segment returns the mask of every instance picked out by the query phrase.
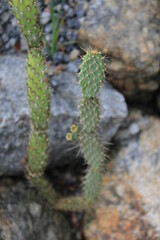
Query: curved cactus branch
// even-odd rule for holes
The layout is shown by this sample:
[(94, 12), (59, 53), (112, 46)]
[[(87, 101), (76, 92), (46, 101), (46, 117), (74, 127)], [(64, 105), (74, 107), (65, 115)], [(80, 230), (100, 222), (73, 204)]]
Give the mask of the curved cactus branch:
[(45, 60), (42, 54), (43, 43), (42, 30), (42, 26), (40, 25), (38, 8), (37, 8), (35, 0), (10, 0), (9, 2), (13, 11), (17, 18), (22, 32), (26, 39), (28, 47), (27, 65), (26, 69), (27, 73), (27, 90), (31, 116), (30, 118), (31, 124), (31, 130), (29, 143), (28, 150), (28, 163), (26, 169), (27, 176), (34, 185), (37, 186), (40, 191), (47, 198), (53, 201), (57, 198), (57, 193), (52, 187), (50, 183), (46, 180), (44, 176), (44, 172), (46, 165), (46, 161), (48, 157), (48, 124), (50, 108), (50, 97), (48, 77), (45, 68)]

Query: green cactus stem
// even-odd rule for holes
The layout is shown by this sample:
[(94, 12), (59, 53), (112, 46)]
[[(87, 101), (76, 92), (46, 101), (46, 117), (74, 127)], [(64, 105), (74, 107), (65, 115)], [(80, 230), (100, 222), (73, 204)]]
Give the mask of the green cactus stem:
[(49, 85), (47, 75), (45, 71), (45, 62), (41, 52), (38, 52), (37, 49), (32, 49), (28, 51), (27, 66), (27, 87), (28, 97), (31, 113), (31, 120), (33, 127), (39, 131), (43, 130), (48, 129), (48, 124), (50, 105), (50, 98)]
[(42, 132), (44, 133), (34, 130), (33, 129), (30, 135), (30, 140), (28, 148), (28, 163), (31, 171), (38, 174), (43, 175), (44, 170), (46, 166), (46, 160), (48, 156), (48, 150), (47, 152), (48, 142), (48, 138), (46, 132)]
[(71, 197), (65, 197), (58, 199), (57, 203), (55, 204), (55, 208), (59, 210), (66, 211), (80, 211), (88, 208), (87, 204), (84, 197), (82, 196), (73, 196)]
[(9, 0), (9, 2), (16, 17), (19, 23), (20, 27), (21, 30), (27, 42), (28, 47), (31, 48), (35, 47), (36, 48), (41, 48), (42, 44), (43, 46), (42, 35), (42, 28), (40, 24), (39, 23), (39, 13), (36, 4), (36, 0)]
[(94, 98), (96, 94), (99, 90), (101, 85), (104, 80), (105, 76), (105, 64), (102, 57), (101, 53), (95, 50), (90, 50), (92, 51), (88, 51), (86, 55), (84, 56), (83, 61), (80, 67), (80, 82), (81, 90), (84, 96), (84, 97), (89, 98), (93, 97)]
[[(105, 63), (101, 54), (101, 53), (96, 50), (92, 50), (87, 52), (85, 56), (83, 57), (83, 61), (80, 67), (80, 80), (79, 82), (83, 96), (80, 102), (80, 123), (79, 130), (76, 134), (72, 132), (67, 134), (66, 139), (73, 141), (78, 141), (84, 158), (88, 166), (87, 173), (84, 179), (83, 184), (83, 191), (81, 199), (74, 197), (66, 199), (60, 199), (58, 203), (57, 208), (65, 210), (66, 208), (70, 210), (81, 207), (81, 209), (88, 208), (94, 204), (98, 197), (100, 189), (103, 167), (102, 167), (106, 156), (105, 155), (104, 147), (96, 133), (96, 130), (99, 122), (100, 116), (100, 105), (98, 97), (96, 95), (98, 92), (105, 77)], [(78, 204), (80, 200), (81, 204)], [(65, 205), (67, 201), (67, 206)]]
[(90, 205), (94, 203), (98, 197), (100, 189), (102, 173), (102, 166), (105, 159), (105, 155), (104, 148), (96, 133), (96, 129), (100, 118), (100, 104), (98, 99), (96, 95), (100, 88), (102, 83), (105, 78), (105, 65), (103, 57), (99, 51), (95, 50), (92, 50), (87, 52), (83, 59), (83, 62), (81, 66), (80, 77), (80, 84), (83, 95), (81, 102), (84, 104), (80, 108), (80, 118), (82, 129), (80, 136), (80, 146), (85, 160), (88, 164), (88, 171), (85, 178), (84, 182), (83, 191), (84, 197), (88, 205)]
[(89, 133), (93, 131), (94, 131), (98, 124), (100, 116), (100, 104), (98, 98), (94, 97), (90, 98), (83, 97), (80, 103), (80, 118), (81, 124), (84, 130), (85, 131)]
[(44, 58), (42, 54), (43, 42), (42, 31), (42, 27), (39, 22), (39, 13), (38, 9), (36, 5), (36, 0), (10, 0), (9, 2), (17, 18), (22, 32), (25, 37), (28, 46), (27, 67), (26, 69), (27, 73), (27, 90), (31, 116), (30, 118), (31, 126), (31, 130), (27, 154), (28, 163), (26, 167), (26, 173), (29, 180), (37, 187), (44, 197), (48, 199), (49, 202), (54, 201), (58, 196), (56, 192), (48, 181), (44, 176), (44, 171), (46, 166), (46, 162), (48, 157), (48, 125), (50, 106), (50, 95), (48, 78), (45, 69), (45, 62)]

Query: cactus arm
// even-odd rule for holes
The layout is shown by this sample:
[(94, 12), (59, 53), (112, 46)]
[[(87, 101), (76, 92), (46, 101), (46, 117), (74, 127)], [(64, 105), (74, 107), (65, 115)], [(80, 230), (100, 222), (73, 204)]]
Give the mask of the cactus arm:
[(55, 204), (55, 208), (59, 210), (66, 211), (80, 211), (85, 209), (88, 208), (87, 204), (83, 196), (73, 196), (71, 197), (65, 197), (58, 199), (57, 203)]
[(90, 205), (94, 203), (98, 197), (100, 189), (102, 173), (102, 166), (105, 159), (105, 155), (104, 148), (101, 142), (96, 133), (96, 129), (100, 118), (100, 105), (99, 100), (96, 95), (100, 88), (102, 83), (105, 78), (105, 64), (102, 57), (101, 53), (95, 50), (92, 50), (87, 52), (83, 59), (83, 62), (81, 66), (80, 77), (80, 82), (81, 90), (83, 94), (82, 101), (83, 101), (83, 105), (80, 116), (81, 123), (82, 129), (80, 136), (80, 140), (81, 150), (83, 154), (84, 158), (88, 164), (88, 171), (84, 180), (83, 193), (85, 199), (88, 205)]
[(80, 80), (79, 82), (83, 96), (80, 102), (80, 126), (77, 131), (73, 131), (73, 129), (71, 126), (71, 133), (68, 133), (66, 137), (68, 141), (69, 140), (73, 141), (78, 140), (81, 150), (85, 160), (88, 165), (87, 173), (83, 181), (83, 192), (81, 197), (77, 197), (61, 198), (56, 206), (58, 209), (65, 210), (77, 210), (91, 207), (97, 199), (99, 194), (101, 183), (103, 164), (106, 156), (105, 155), (104, 147), (101, 142), (96, 133), (96, 129), (98, 125), (100, 117), (100, 105), (98, 97), (96, 95), (100, 88), (103, 81), (105, 77), (105, 64), (102, 57), (101, 53), (95, 50), (87, 52), (83, 59), (82, 63), (80, 67)]
[(19, 23), (20, 27), (21, 30), (27, 42), (28, 47), (31, 48), (35, 47), (36, 48), (41, 48), (42, 44), (43, 46), (42, 35), (42, 28), (39, 22), (39, 13), (36, 4), (36, 0), (9, 0), (9, 2), (16, 17)]
[(39, 22), (39, 12), (35, 0), (10, 0), (9, 2), (13, 11), (17, 18), (22, 32), (26, 39), (28, 47), (27, 68), (26, 66), (27, 76), (27, 90), (31, 116), (30, 118), (31, 126), (31, 130), (28, 149), (27, 154), (28, 163), (26, 167), (26, 173), (28, 178), (39, 190), (45, 198), (48, 198), (48, 201), (55, 201), (58, 195), (52, 186), (44, 176), (44, 171), (46, 166), (46, 162), (48, 155), (48, 123), (50, 107), (50, 99), (49, 84), (47, 75), (45, 69), (45, 61), (42, 52), (43, 45), (42, 27)]

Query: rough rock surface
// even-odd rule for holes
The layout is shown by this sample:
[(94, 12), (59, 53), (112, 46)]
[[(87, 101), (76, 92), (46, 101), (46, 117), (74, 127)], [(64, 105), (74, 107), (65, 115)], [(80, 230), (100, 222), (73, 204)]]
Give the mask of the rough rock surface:
[(159, 176), (160, 172), (160, 150), (159, 146), (160, 132), (160, 118), (146, 116), (139, 112), (132, 111), (128, 119), (128, 123), (117, 133), (114, 145), (119, 147), (113, 148), (112, 153), (111, 163), (108, 174), (103, 177), (103, 184), (101, 194), (96, 208), (95, 215), (90, 218), (90, 222), (86, 226), (86, 235), (88, 240), (92, 239), (93, 240), (111, 239), (126, 240), (131, 239), (136, 240), (140, 239), (151, 240), (156, 240), (160, 239), (160, 188), (160, 180)]
[[(25, 56), (7, 55), (0, 58), (0, 86), (1, 90), (0, 99), (0, 175), (17, 175), (23, 172), (23, 166), (22, 162), (26, 155), (26, 151), (29, 135), (29, 107), (27, 103), (27, 97), (25, 85), (26, 74), (25, 73)], [(68, 70), (58, 75), (51, 78), (51, 110), (49, 135), (50, 139), (50, 161), (52, 165), (57, 163), (60, 164), (66, 161), (73, 160), (73, 154), (77, 154), (77, 150), (68, 151), (73, 146), (65, 140), (65, 136), (73, 122), (77, 122), (77, 105), (80, 95), (80, 87), (76, 84), (77, 78), (77, 71), (76, 63), (72, 63), (68, 64)], [(123, 96), (115, 90), (109, 85), (109, 84), (105, 84), (101, 93), (101, 98), (103, 114), (102, 113), (101, 123), (99, 131), (105, 141), (109, 141), (114, 136), (127, 114), (127, 107)]]
[(158, 9), (160, 9), (160, 4), (159, 0), (152, 0), (154, 1), (146, 0), (131, 1), (125, 0), (91, 0), (88, 9), (86, 17), (82, 19), (81, 27), (79, 33), (79, 41), (81, 45), (88, 46), (89, 44), (98, 48), (104, 51), (106, 55), (110, 57), (111, 61), (110, 67), (111, 76), (110, 81), (119, 89), (131, 100), (135, 100), (140, 99), (145, 102), (151, 99), (152, 93), (160, 87), (160, 79), (158, 74), (159, 70), (160, 46), (160, 18)]
[(6, 179), (2, 179), (0, 185), (0, 240), (26, 240), (30, 239), (32, 240), (36, 239), (45, 240), (43, 239), (50, 240), (70, 240), (71, 238), (70, 234), (71, 230), (68, 224), (66, 219), (59, 213), (57, 213), (43, 202), (38, 194), (35, 189), (28, 186), (26, 182), (16, 180)]

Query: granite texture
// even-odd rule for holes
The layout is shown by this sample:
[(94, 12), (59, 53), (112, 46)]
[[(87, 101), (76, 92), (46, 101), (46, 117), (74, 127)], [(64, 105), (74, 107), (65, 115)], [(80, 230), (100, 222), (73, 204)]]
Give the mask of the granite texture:
[(44, 203), (40, 197), (37, 191), (30, 186), (25, 182), (21, 180), (12, 180), (7, 178), (0, 181), (0, 240), (33, 240), (37, 239), (42, 240), (46, 239), (47, 240), (71, 240), (71, 230), (69, 225), (67, 221), (61, 213), (56, 212)]

